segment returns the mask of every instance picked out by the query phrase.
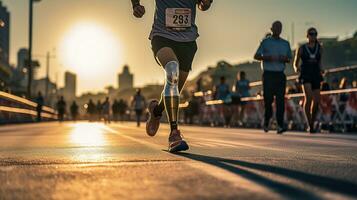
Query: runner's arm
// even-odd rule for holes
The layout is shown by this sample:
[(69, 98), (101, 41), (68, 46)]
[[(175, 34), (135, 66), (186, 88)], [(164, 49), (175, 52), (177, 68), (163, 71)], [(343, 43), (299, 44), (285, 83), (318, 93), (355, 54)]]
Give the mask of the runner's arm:
[(296, 73), (300, 72), (300, 66), (301, 52), (301, 48), (300, 46), (297, 50), (297, 52), (295, 54), (294, 64), (293, 64), (295, 72), (298, 72)]
[(198, 8), (202, 11), (206, 11), (210, 8), (213, 1), (214, 0), (198, 0), (197, 3), (198, 4)]

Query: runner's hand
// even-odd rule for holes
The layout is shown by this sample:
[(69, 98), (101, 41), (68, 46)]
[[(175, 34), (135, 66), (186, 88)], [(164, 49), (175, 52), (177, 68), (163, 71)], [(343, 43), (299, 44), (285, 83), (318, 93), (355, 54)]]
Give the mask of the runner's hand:
[(199, 0), (199, 8), (203, 11), (205, 11), (209, 9), (213, 1), (214, 0)]
[(137, 5), (133, 7), (133, 15), (138, 18), (141, 18), (145, 13), (145, 7), (141, 5)]
[(201, 2), (204, 6), (208, 6), (212, 4), (211, 3), (214, 1), (212, 0), (201, 0)]

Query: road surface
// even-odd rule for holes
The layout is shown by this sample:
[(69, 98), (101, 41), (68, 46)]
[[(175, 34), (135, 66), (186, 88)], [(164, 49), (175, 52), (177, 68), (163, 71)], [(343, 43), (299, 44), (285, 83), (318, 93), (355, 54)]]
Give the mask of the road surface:
[(80, 122), (74, 123), (51, 123), (0, 126), (0, 199), (168, 199), (172, 200), (197, 199), (357, 199), (357, 135), (327, 134), (310, 135), (303, 133), (288, 133), (280, 136), (272, 132), (267, 134), (260, 130), (246, 129), (232, 129), (186, 126), (181, 129), (190, 145), (190, 149), (187, 153), (171, 154), (166, 151), (168, 127), (163, 125), (155, 138), (146, 137), (143, 127), (138, 129), (133, 123), (115, 123), (109, 124)]

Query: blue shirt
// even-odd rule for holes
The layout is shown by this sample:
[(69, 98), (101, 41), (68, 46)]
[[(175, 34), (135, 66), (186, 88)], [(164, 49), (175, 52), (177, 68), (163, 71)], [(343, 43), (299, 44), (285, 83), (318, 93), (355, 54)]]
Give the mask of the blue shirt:
[(216, 86), (216, 99), (225, 101), (230, 94), (229, 85), (227, 84), (220, 84)]
[[(290, 46), (289, 42), (281, 38), (277, 39), (272, 37), (268, 37), (261, 42), (259, 47), (256, 53), (256, 55), (267, 56), (286, 56), (290, 59), (292, 59), (292, 55)], [(267, 71), (282, 72), (285, 70), (285, 63), (274, 61), (275, 62), (267, 61), (262, 61), (262, 65), (261, 66), (263, 71)]]
[(245, 79), (243, 80), (239, 80), (237, 81), (235, 86), (236, 90), (236, 93), (241, 97), (248, 97), (250, 96), (249, 89), (249, 80)]
[[(151, 32), (149, 38), (151, 39), (155, 36), (160, 36), (172, 40), (179, 42), (190, 42), (194, 41), (198, 38), (199, 34), (198, 33), (198, 29), (195, 23), (197, 0), (155, 0), (156, 4), (155, 14), (154, 21)], [(191, 26), (188, 30), (182, 31), (177, 31), (171, 30), (166, 27), (166, 8), (186, 8), (191, 9)]]

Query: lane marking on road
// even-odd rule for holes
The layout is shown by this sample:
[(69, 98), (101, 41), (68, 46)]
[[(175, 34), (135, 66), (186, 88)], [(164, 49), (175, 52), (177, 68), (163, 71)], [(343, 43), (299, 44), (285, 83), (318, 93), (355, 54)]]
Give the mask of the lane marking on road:
[[(240, 146), (244, 147), (253, 148), (257, 149), (275, 151), (275, 152), (294, 153), (294, 154), (298, 153), (297, 150), (292, 150), (285, 148), (284, 149), (271, 147), (257, 145), (244, 143), (236, 141), (227, 140), (221, 139), (209, 139), (201, 136), (205, 136), (203, 135), (197, 135), (197, 133), (194, 137), (192, 136), (187, 136), (186, 134), (185, 138), (189, 141), (203, 145), (207, 145), (207, 141), (208, 143), (223, 144), (232, 145), (233, 147), (231, 148), (236, 148)], [(331, 155), (327, 155), (319, 153), (314, 153), (304, 152), (304, 154), (311, 157), (315, 157), (317, 156), (321, 157), (336, 158), (340, 159), (340, 156)], [(132, 127), (123, 125), (115, 125), (119, 128), (123, 128), (140, 131), (144, 131), (141, 129), (136, 127)], [(161, 129), (164, 130), (169, 130), (169, 128), (162, 125)], [(196, 130), (193, 131), (193, 130), (190, 132), (200, 132)], [(212, 147), (216, 147), (210, 144), (208, 146)], [(226, 133), (225, 131), (221, 136)], [(153, 144), (149, 142), (148, 142), (146, 143)], [(266, 137), (264, 134), (262, 135)], [(254, 136), (256, 135), (255, 133)], [(157, 145), (160, 146), (162, 145)]]
[[(254, 192), (262, 192), (272, 194), (271, 191), (264, 187), (254, 182), (244, 178), (238, 175), (218, 167), (205, 163), (193, 160), (188, 158), (184, 158), (180, 156), (166, 152), (168, 151), (162, 151), (176, 158), (180, 158), (184, 160), (190, 162), (186, 162), (182, 163), (185, 164), (189, 166), (197, 169), (220, 180), (226, 181), (227, 182), (233, 185), (234, 187), (241, 188)], [(162, 145), (160, 145), (141, 140), (135, 138), (131, 136), (120, 134), (120, 131), (115, 130), (109, 127), (104, 128), (109, 132), (131, 140), (150, 147), (155, 149), (162, 150)]]

